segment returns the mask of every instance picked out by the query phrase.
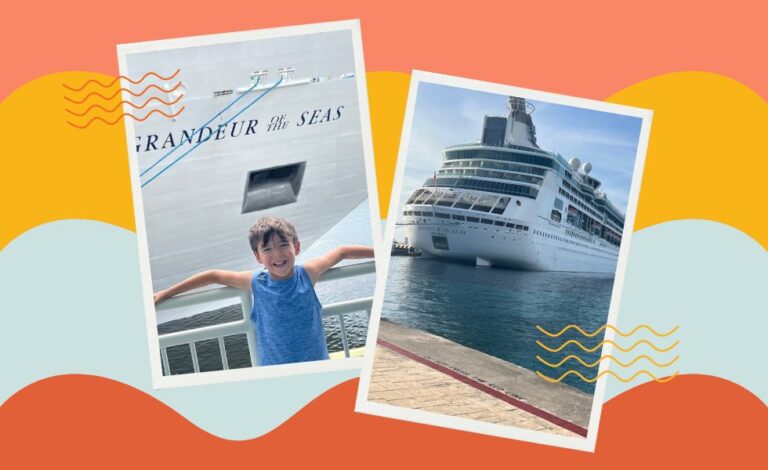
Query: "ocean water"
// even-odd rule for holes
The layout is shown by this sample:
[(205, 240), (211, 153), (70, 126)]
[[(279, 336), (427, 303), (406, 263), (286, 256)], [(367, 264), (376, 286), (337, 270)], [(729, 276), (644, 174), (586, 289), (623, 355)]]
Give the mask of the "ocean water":
[[(298, 264), (325, 253), (335, 247), (345, 245), (358, 245), (373, 246), (368, 201), (366, 200), (351, 212), (335, 226), (312, 245), (304, 250), (297, 259)], [(315, 288), (317, 295), (323, 305), (364, 297), (372, 297), (375, 287), (375, 273), (346, 279), (318, 283)], [(164, 334), (234, 321), (243, 318), (240, 303), (175, 319), (158, 325), (158, 334)], [(224, 338), (229, 368), (251, 367), (245, 334)], [(364, 346), (368, 327), (368, 315), (364, 312), (346, 315), (344, 320), (350, 349)], [(222, 370), (222, 363), (216, 339), (196, 343), (200, 371)], [(170, 369), (173, 375), (194, 372), (189, 345), (181, 345), (167, 349)], [(323, 320), (329, 352), (334, 352), (343, 350), (339, 321), (335, 318), (327, 318)], [(364, 260), (346, 260), (339, 265), (353, 264)]]
[[(533, 272), (479, 267), (427, 258), (391, 257), (382, 317), (414, 328), (421, 329), (534, 371), (540, 371), (549, 377), (558, 378), (569, 369), (577, 370), (590, 379), (596, 375), (598, 368), (587, 368), (572, 359), (554, 370), (538, 360), (537, 356), (554, 365), (570, 354), (576, 354), (589, 364), (599, 359), (600, 349), (590, 354), (571, 344), (558, 353), (550, 353), (536, 344), (537, 339), (554, 350), (569, 339), (577, 339), (590, 349), (603, 340), (603, 333), (591, 338), (585, 338), (572, 329), (558, 338), (549, 338), (536, 329), (537, 324), (555, 334), (568, 324), (576, 324), (591, 333), (606, 322), (614, 280), (614, 275), (587, 273)], [(562, 381), (590, 394), (594, 393), (594, 386), (572, 375)]]

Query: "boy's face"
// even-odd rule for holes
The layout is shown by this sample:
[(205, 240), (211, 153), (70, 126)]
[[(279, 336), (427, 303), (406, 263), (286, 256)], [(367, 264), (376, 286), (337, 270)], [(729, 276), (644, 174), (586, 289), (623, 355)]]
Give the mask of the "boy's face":
[(258, 262), (264, 265), (272, 278), (281, 280), (290, 278), (293, 274), (295, 262), (295, 257), (300, 253), (300, 245), (298, 241), (294, 242), (281, 239), (278, 235), (274, 235), (270, 241), (266, 244), (259, 244), (255, 255)]

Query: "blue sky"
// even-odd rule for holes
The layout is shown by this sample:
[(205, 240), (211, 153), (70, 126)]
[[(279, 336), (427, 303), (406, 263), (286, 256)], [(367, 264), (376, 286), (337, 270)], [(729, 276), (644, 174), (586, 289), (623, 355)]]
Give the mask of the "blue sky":
[[(583, 162), (591, 162), (593, 167), (591, 174), (602, 182), (602, 188), (615, 206), (625, 213), (642, 121), (640, 118), (533, 100), (529, 100), (536, 108), (532, 116), (537, 132), (537, 142), (542, 149), (559, 153), (567, 160), (576, 156)], [(442, 162), (442, 150), (449, 145), (477, 142), (481, 135), (484, 115), (507, 115), (506, 102), (508, 96), (429, 83), (421, 82), (418, 90), (400, 200), (400, 208), (414, 189), (418, 187), (439, 168)]]

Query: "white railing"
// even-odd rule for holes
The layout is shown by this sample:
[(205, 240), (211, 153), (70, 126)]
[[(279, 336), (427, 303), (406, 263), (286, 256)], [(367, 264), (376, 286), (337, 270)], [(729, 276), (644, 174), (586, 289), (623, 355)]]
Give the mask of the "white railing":
[[(156, 307), (158, 314), (163, 311), (185, 307), (192, 307), (211, 302), (239, 298), (244, 318), (236, 321), (177, 332), (159, 335), (161, 357), (165, 375), (170, 375), (170, 370), (167, 348), (182, 345), (189, 345), (194, 373), (200, 371), (197, 351), (195, 343), (206, 340), (217, 339), (223, 370), (229, 369), (224, 337), (245, 334), (247, 340), (251, 365), (255, 367), (258, 363), (255, 332), (250, 319), (252, 304), (251, 292), (228, 287), (177, 296), (167, 300)], [(323, 306), (322, 318), (336, 317), (339, 323), (343, 348), (345, 357), (350, 357), (349, 343), (343, 315), (365, 311), (369, 318), (373, 297), (366, 297)], [(372, 261), (333, 268), (323, 275), (319, 282), (325, 282), (375, 273), (375, 263)]]

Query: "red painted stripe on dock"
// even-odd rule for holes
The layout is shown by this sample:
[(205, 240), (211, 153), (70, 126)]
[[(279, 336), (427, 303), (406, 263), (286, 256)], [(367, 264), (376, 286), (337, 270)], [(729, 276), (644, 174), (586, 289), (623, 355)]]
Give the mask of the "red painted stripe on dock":
[(378, 344), (440, 372), (449, 376), (476, 389), (503, 401), (560, 427), (585, 437), (587, 436), (587, 429), (573, 423), (536, 407), (530, 404), (519, 400), (491, 387), (442, 365), (386, 341), (379, 339)]

